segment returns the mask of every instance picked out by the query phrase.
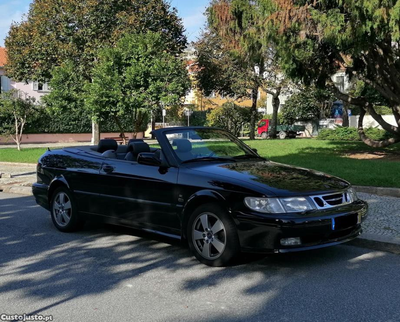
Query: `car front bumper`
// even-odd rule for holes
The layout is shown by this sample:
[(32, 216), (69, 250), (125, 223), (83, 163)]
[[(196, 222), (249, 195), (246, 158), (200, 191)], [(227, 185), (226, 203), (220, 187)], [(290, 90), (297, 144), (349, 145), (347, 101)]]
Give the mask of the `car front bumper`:
[[(267, 253), (282, 253), (308, 250), (331, 246), (346, 242), (355, 238), (360, 235), (362, 231), (361, 224), (367, 216), (368, 206), (366, 202), (359, 200), (351, 204), (329, 209), (330, 210), (316, 211), (305, 216), (301, 216), (281, 215), (282, 216), (263, 215), (252, 213), (238, 212), (235, 214), (240, 242), (243, 251)], [(300, 245), (288, 246), (282, 244), (281, 240), (288, 238), (300, 238)]]

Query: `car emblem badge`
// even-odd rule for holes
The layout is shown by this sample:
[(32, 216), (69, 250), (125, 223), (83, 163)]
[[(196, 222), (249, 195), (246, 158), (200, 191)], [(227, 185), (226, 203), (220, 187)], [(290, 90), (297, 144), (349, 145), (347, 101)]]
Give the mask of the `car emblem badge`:
[(335, 218), (332, 218), (332, 230), (335, 230), (335, 224), (336, 226), (335, 222)]

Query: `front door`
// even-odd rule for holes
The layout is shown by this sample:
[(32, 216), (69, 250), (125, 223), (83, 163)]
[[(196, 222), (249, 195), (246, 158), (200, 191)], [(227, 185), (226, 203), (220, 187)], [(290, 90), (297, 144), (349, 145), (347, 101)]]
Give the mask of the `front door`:
[(178, 174), (178, 168), (161, 169), (157, 166), (144, 165), (128, 161), (113, 159), (105, 159), (100, 170), (101, 194), (101, 199), (102, 215), (116, 219), (119, 224), (130, 225), (156, 230), (168, 231), (172, 233), (179, 233), (180, 229), (180, 223), (176, 208), (176, 186)]

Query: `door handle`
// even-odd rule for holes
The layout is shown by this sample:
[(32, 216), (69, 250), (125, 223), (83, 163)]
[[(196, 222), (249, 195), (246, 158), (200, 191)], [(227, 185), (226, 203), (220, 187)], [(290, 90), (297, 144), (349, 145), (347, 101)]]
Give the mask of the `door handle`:
[(108, 173), (112, 173), (114, 169), (111, 165), (103, 165), (102, 169), (103, 169), (104, 172)]

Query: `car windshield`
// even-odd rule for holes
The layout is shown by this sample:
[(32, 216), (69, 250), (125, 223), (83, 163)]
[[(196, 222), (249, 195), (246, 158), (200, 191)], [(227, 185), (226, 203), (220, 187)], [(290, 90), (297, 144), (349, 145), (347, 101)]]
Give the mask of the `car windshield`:
[(261, 158), (254, 151), (235, 137), (226, 131), (217, 129), (202, 128), (200, 129), (172, 129), (165, 134), (175, 154), (181, 162), (210, 161), (215, 161), (219, 160), (224, 161), (230, 161), (234, 162), (241, 159), (254, 158)]

